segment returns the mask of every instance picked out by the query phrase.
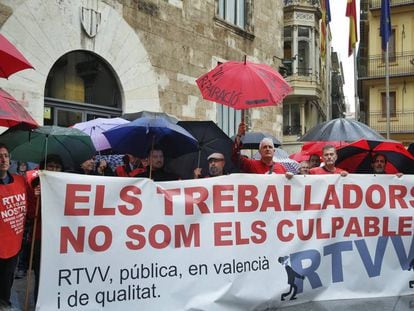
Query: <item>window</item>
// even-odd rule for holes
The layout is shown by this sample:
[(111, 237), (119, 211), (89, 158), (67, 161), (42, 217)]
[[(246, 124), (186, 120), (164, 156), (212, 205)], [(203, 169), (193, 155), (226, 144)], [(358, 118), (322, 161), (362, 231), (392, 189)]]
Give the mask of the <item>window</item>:
[[(390, 112), (390, 117), (396, 117), (396, 92), (389, 92), (389, 96)], [(382, 92), (381, 94), (382, 112), (382, 117), (385, 118), (387, 117), (386, 100), (386, 92)]]
[(283, 107), (283, 135), (299, 135), (301, 134), (300, 113), (300, 108), (299, 104), (284, 104)]
[(240, 110), (236, 110), (230, 107), (224, 105), (218, 104), (217, 105), (217, 125), (230, 137), (236, 134), (238, 129), (238, 125), (239, 125), (242, 119), (242, 111)]
[[(396, 60), (396, 54), (395, 35), (395, 29), (393, 29), (392, 28), (391, 35), (389, 38), (388, 46), (389, 56), (389, 61), (391, 62), (395, 62)], [(385, 58), (385, 54), (386, 54), (383, 50), (382, 52), (382, 60), (385, 64), (386, 61)], [(381, 42), (380, 40), (379, 42)]]
[(45, 91), (44, 124), (49, 125), (70, 126), (76, 123), (86, 121), (98, 117), (113, 117), (121, 115), (122, 111), (122, 104), (120, 91), (115, 74), (109, 64), (104, 60), (98, 56), (92, 53), (84, 51), (73, 51), (64, 55), (56, 61), (49, 73), (46, 84)]
[(219, 0), (218, 15), (222, 18), (228, 22), (237, 26), (244, 29), (246, 27), (245, 16), (245, 4), (246, 0)]
[(292, 56), (293, 58), (292, 51), (292, 27), (290, 26), (288, 27), (284, 27), (284, 56), (283, 65), (286, 69), (286, 73), (288, 76), (292, 75)]
[(311, 69), (309, 63), (310, 40), (310, 28), (308, 27), (298, 27), (298, 60), (297, 58), (298, 64), (298, 74), (300, 75), (307, 76), (311, 74)]

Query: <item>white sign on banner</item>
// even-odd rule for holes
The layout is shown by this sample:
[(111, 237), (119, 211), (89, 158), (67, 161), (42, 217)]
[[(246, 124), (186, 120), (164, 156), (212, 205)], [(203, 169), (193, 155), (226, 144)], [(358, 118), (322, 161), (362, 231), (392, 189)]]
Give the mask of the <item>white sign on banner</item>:
[(289, 181), (282, 175), (236, 174), (214, 178), (157, 183), (147, 179), (90, 176), (42, 171), (40, 175), (42, 188), (42, 259), (38, 310), (209, 310), (262, 310), (318, 300), (366, 298), (414, 294), (414, 176), (372, 175), (353, 175), (295, 176)]

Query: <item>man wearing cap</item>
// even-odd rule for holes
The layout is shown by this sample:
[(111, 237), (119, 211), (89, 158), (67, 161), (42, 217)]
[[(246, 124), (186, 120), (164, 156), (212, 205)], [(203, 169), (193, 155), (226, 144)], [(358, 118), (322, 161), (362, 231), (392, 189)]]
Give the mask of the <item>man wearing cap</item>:
[[(211, 154), (210, 154), (207, 159), (208, 160), (209, 168), (209, 174), (205, 177), (212, 177), (224, 175), (224, 171), (225, 161), (224, 155), (221, 153), (216, 152)], [(197, 168), (195, 169), (194, 170), (194, 178), (196, 179), (201, 177), (202, 173), (202, 168)]]

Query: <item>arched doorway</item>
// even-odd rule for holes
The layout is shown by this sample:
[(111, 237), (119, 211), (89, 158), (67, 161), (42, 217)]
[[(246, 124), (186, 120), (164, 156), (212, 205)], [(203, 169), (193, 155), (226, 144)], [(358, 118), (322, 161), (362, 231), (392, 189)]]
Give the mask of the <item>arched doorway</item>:
[(44, 117), (44, 124), (49, 125), (70, 126), (76, 123), (90, 120), (100, 117), (115, 117), (121, 115), (122, 111), (122, 104), (120, 88), (114, 72), (108, 63), (103, 59), (97, 55), (89, 51), (77, 50), (68, 53), (59, 58), (54, 64), (48, 75), (45, 88)]

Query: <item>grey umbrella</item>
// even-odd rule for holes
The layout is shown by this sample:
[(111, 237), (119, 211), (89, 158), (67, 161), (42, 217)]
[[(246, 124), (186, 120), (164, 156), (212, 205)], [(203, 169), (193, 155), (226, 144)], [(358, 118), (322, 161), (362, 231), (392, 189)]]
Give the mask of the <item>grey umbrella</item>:
[(361, 139), (374, 140), (381, 141), (386, 139), (373, 129), (368, 126), (367, 125), (352, 119), (341, 118), (337, 118), (317, 125), (312, 128), (298, 140), (300, 141), (355, 141)]
[(129, 121), (133, 121), (136, 119), (144, 117), (155, 118), (163, 118), (172, 123), (176, 124), (179, 120), (178, 118), (173, 115), (171, 115), (167, 113), (162, 112), (146, 111), (138, 111), (140, 112), (126, 113), (120, 116), (122, 118)]

